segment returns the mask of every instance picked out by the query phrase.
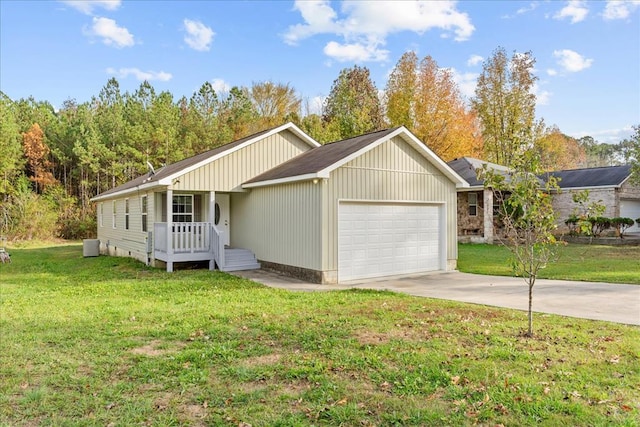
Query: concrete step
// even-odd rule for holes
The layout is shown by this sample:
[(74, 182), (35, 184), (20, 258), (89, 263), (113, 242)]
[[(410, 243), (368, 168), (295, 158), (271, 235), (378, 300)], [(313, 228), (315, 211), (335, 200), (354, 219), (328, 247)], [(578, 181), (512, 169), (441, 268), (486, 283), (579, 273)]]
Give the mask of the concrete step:
[(259, 263), (254, 263), (252, 264), (228, 265), (224, 268), (220, 270), (223, 271), (228, 272), (235, 271), (252, 270), (256, 269), (260, 269), (261, 267)]
[(237, 271), (244, 270), (259, 269), (260, 265), (252, 251), (240, 248), (225, 248), (225, 266), (220, 270), (225, 271)]

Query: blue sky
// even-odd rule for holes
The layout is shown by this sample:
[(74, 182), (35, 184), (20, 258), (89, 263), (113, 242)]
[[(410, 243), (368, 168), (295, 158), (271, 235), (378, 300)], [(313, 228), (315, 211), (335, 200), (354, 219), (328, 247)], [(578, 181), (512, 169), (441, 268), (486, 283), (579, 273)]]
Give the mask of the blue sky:
[(47, 100), (57, 107), (70, 97), (81, 103), (98, 94), (109, 78), (115, 75), (123, 90), (134, 91), (145, 78), (159, 91), (169, 90), (177, 100), (184, 95), (189, 97), (207, 80), (221, 90), (265, 80), (292, 84), (313, 112), (341, 70), (356, 64), (368, 67), (379, 90), (384, 89), (389, 72), (403, 53), (412, 49), (421, 58), (430, 54), (440, 66), (452, 70), (463, 94), (471, 97), (483, 62), (500, 45), (510, 52), (532, 51), (536, 61), (538, 116), (573, 137), (590, 135), (602, 142), (614, 143), (632, 134), (631, 125), (640, 124), (640, 1), (439, 1), (433, 2), (225, 1), (28, 1), (0, 0), (0, 89), (13, 99), (33, 96), (38, 100)]

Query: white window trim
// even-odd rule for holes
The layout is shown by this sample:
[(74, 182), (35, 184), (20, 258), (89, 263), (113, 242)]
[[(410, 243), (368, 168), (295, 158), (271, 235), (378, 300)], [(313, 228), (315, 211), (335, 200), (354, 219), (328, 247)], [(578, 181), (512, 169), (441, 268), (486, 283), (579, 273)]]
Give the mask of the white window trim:
[[(147, 213), (148, 205), (148, 199), (146, 195), (142, 196), (141, 197), (141, 230), (144, 231), (148, 231), (148, 226), (147, 222), (148, 218), (148, 211)], [(147, 228), (147, 230), (144, 229)]]
[(112, 228), (115, 229), (116, 229), (117, 223), (117, 211), (116, 200), (112, 201)]
[(99, 225), (101, 228), (104, 227), (104, 202), (102, 202), (100, 203), (99, 212)]
[(125, 211), (124, 215), (125, 219), (125, 230), (129, 230), (130, 226), (130, 221), (129, 223), (130, 217), (130, 207), (129, 198), (125, 198)]
[[(194, 198), (193, 194), (174, 194), (172, 198), (172, 218), (173, 222), (194, 222)], [(174, 204), (173, 202), (173, 198), (177, 198), (175, 197), (186, 197), (190, 198), (191, 202), (191, 212), (189, 213), (173, 213), (173, 208)], [(174, 217), (178, 215), (184, 216), (189, 215), (191, 216), (191, 221), (176, 221)]]
[[(468, 193), (468, 212), (469, 216), (473, 217), (477, 217), (478, 215), (478, 194), (476, 193), (470, 193), (472, 192)], [(475, 214), (471, 214), (471, 206), (475, 207)], [(471, 196), (475, 196), (475, 203), (471, 203)]]

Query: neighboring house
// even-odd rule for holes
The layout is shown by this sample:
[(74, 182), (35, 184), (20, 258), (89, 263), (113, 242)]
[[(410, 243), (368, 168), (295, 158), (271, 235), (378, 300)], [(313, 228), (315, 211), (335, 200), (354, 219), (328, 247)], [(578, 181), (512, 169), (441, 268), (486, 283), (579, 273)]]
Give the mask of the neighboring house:
[[(541, 176), (543, 180), (550, 175), (559, 178), (560, 193), (553, 193), (553, 204), (556, 215), (559, 231), (568, 231), (565, 221), (574, 211), (577, 206), (572, 199), (573, 194), (585, 190), (589, 190), (589, 201), (599, 201), (607, 207), (603, 217), (626, 217), (634, 219), (640, 218), (640, 186), (632, 184), (630, 180), (631, 172), (630, 166), (618, 166), (569, 170), (550, 172)], [(447, 164), (468, 182), (469, 187), (458, 189), (458, 241), (493, 242), (496, 232), (501, 225), (494, 217), (497, 210), (492, 191), (484, 188), (484, 182), (478, 178), (476, 171), (485, 167), (506, 173), (510, 170), (503, 166), (469, 157), (463, 157), (451, 161)], [(640, 232), (640, 227), (635, 224), (626, 232)]]
[[(552, 175), (559, 179), (561, 193), (553, 195), (553, 204), (557, 219), (559, 228), (564, 231), (568, 230), (564, 222), (572, 215), (577, 205), (572, 198), (574, 194), (584, 190), (589, 190), (589, 202), (600, 202), (607, 208), (602, 216), (611, 218), (618, 217), (627, 217), (634, 220), (640, 217), (640, 185), (634, 185), (631, 181), (631, 166), (627, 165), (617, 166), (590, 168), (550, 172), (544, 176)], [(625, 232), (640, 232), (640, 227), (636, 224)]]
[(319, 283), (332, 283), (383, 276), (455, 269), (457, 260), (456, 217), (456, 190), (468, 184), (404, 127), (376, 132), (322, 146), (290, 123), (242, 139), (168, 166), (92, 198), (98, 205), (98, 235), (103, 253), (136, 258), (150, 264), (166, 263), (167, 271), (172, 271), (176, 262), (210, 261), (208, 266), (226, 271), (259, 267), (258, 261), (265, 267), (277, 269)]
[(457, 202), (458, 227), (457, 225), (458, 240), (464, 242), (479, 242), (493, 243), (495, 231), (502, 226), (494, 219), (498, 206), (495, 201), (493, 191), (484, 187), (484, 181), (478, 177), (477, 170), (485, 167), (501, 173), (508, 173), (508, 168), (497, 164), (470, 157), (461, 157), (448, 162), (449, 166), (470, 185), (458, 189)]

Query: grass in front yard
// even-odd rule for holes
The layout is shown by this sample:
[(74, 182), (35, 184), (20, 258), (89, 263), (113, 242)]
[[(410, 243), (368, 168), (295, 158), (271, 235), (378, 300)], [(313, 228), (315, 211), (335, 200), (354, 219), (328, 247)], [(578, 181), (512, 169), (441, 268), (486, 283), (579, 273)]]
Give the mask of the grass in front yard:
[[(640, 246), (612, 246), (570, 244), (558, 247), (558, 259), (540, 271), (539, 278), (602, 282), (640, 284)], [(511, 255), (507, 247), (499, 245), (475, 244), (460, 244), (458, 266), (460, 271), (470, 273), (510, 276), (514, 275), (509, 262)]]
[(537, 315), (536, 338), (524, 338), (526, 313), (373, 291), (351, 291), (306, 293), (272, 289), (222, 273), (191, 269), (169, 273), (144, 267), (135, 261), (112, 257), (82, 258), (80, 245), (12, 250), (13, 264), (0, 266), (0, 425), (203, 425), (242, 426), (361, 425), (637, 425), (640, 414), (640, 328), (550, 315)]

